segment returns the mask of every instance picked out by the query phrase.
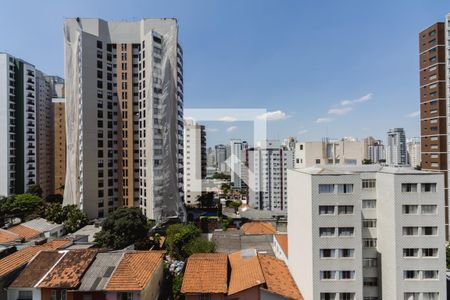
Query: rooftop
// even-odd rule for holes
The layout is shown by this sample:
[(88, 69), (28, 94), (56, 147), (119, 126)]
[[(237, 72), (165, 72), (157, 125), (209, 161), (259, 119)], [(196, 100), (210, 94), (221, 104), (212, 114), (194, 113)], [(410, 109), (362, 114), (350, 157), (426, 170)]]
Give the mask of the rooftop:
[(232, 253), (238, 251), (245, 249), (254, 248), (258, 252), (267, 254), (274, 255), (273, 250), (271, 244), (273, 241), (273, 235), (269, 235), (261, 234), (255, 235), (249, 234), (245, 235), (239, 230), (232, 231), (218, 231), (214, 232), (212, 238), (215, 243), (216, 247), (216, 252)]
[(267, 222), (250, 222), (242, 225), (240, 229), (245, 234), (275, 234), (276, 230), (272, 224)]
[(287, 258), (288, 256), (288, 235), (286, 234), (276, 234), (275, 237), (278, 243), (282, 249), (286, 256)]
[(121, 260), (107, 285), (105, 290), (110, 291), (142, 291), (152, 277), (154, 273), (162, 262), (164, 254), (164, 251), (137, 251), (135, 252), (129, 252), (125, 253), (122, 260)]
[(80, 284), (81, 278), (91, 263), (94, 259), (97, 252), (96, 250), (71, 250), (66, 252), (62, 258), (45, 277), (38, 286), (40, 288), (76, 288)]
[(183, 293), (220, 293), (227, 294), (228, 266), (228, 258), (226, 253), (199, 253), (193, 255), (188, 258), (183, 280), (181, 291)]
[(91, 225), (86, 225), (86, 226), (71, 234), (73, 236), (88, 236), (88, 242), (93, 242), (94, 240), (94, 236), (97, 232), (101, 231), (102, 227), (101, 226)]
[(304, 300), (294, 280), (291, 275), (287, 266), (283, 261), (267, 255), (258, 255), (260, 265), (265, 279), (266, 285), (268, 290), (272, 292), (287, 297), (285, 298)]
[(40, 236), (42, 232), (43, 231), (38, 231), (34, 229), (24, 225), (26, 223), (24, 223), (12, 227), (6, 230), (8, 230), (8, 231), (18, 235), (26, 240), (29, 240)]
[(42, 245), (36, 246), (30, 246), (17, 251), (7, 256), (0, 260), (0, 277), (1, 277), (27, 264), (35, 255), (41, 251), (50, 250), (55, 250), (63, 248), (71, 243), (71, 240), (57, 239), (59, 240), (54, 240)]
[(39, 232), (45, 232), (53, 230), (63, 225), (59, 224), (48, 221), (45, 219), (41, 218), (37, 218), (21, 224), (22, 225), (35, 230)]
[(107, 253), (98, 253), (95, 260), (86, 272), (81, 281), (81, 284), (78, 290), (83, 291), (100, 291), (105, 289), (114, 271), (118, 265), (124, 254), (123, 252), (111, 252)]
[(22, 239), (22, 237), (17, 234), (14, 233), (3, 229), (0, 229), (0, 244), (5, 244), (10, 243), (16, 241), (18, 241)]
[(229, 284), (228, 295), (230, 295), (243, 291), (252, 287), (260, 285), (265, 283), (264, 276), (260, 266), (256, 250), (254, 249), (249, 249), (229, 254), (229, 258), (231, 269), (230, 283)]

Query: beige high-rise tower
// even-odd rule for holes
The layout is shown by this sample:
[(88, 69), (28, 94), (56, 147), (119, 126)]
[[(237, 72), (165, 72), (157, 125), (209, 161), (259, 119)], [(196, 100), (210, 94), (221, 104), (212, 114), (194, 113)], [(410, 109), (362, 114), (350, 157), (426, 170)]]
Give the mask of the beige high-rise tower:
[(66, 123), (67, 127), (67, 173), (64, 194), (64, 204), (77, 204), (91, 218), (103, 218), (119, 206), (139, 207), (148, 218), (163, 221), (174, 216), (184, 219), (183, 192), (183, 69), (182, 50), (178, 42), (178, 27), (176, 19), (145, 19), (135, 22), (109, 22), (99, 19), (86, 19), (74, 18), (65, 20)]

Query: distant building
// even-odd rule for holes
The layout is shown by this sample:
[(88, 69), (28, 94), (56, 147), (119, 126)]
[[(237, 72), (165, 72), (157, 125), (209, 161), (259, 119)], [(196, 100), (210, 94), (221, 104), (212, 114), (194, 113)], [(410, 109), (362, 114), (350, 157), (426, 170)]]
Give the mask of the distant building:
[(253, 148), (249, 148), (246, 155), (248, 170), (248, 205), (253, 208), (257, 209), (275, 211), (287, 211), (288, 200), (287, 193), (287, 170), (294, 167), (294, 152), (280, 145), (279, 141), (268, 140), (260, 142), (258, 146)]
[(190, 120), (186, 120), (184, 126), (184, 155), (185, 153), (184, 162), (184, 203), (189, 206), (198, 204), (197, 199), (201, 196), (203, 191), (204, 191), (202, 183), (203, 179), (205, 179), (207, 170), (206, 168), (207, 164), (206, 159), (207, 159), (206, 150), (206, 135), (205, 126), (197, 124)]
[(319, 166), (288, 171), (288, 195), (298, 200), (290, 202), (288, 227), (289, 241), (289, 267), (295, 280), (306, 299), (446, 299), (446, 263), (444, 215), (444, 175), (440, 173), (420, 171), (409, 168), (384, 167), (377, 165), (363, 166)]
[(407, 152), (405, 132), (404, 132), (403, 128), (393, 128), (388, 131), (387, 136), (386, 160), (386, 164), (390, 166), (404, 166), (408, 165), (407, 158)]
[(220, 172), (229, 174), (230, 172), (230, 167), (228, 166), (226, 162), (228, 158), (229, 158), (231, 154), (231, 150), (229, 146), (220, 144), (221, 145), (216, 145), (214, 150), (215, 152), (215, 160), (217, 171)]
[(421, 165), (421, 146), (420, 139), (416, 138), (412, 138), (412, 139), (407, 140), (407, 144), (408, 164), (412, 167), (422, 166)]
[(367, 159), (368, 159), (373, 163), (383, 163), (386, 161), (385, 148), (384, 143), (380, 140), (376, 140), (371, 137), (365, 139), (365, 141), (367, 149)]
[(322, 141), (298, 142), (295, 149), (295, 168), (304, 168), (313, 166), (319, 164), (342, 165), (361, 165), (363, 160), (367, 158), (364, 143), (364, 141), (359, 141), (354, 139), (346, 138), (339, 140), (332, 140), (325, 137)]
[(231, 151), (230, 158), (230, 163), (231, 183), (233, 188), (238, 189), (242, 188), (243, 167), (245, 160), (245, 151), (248, 147), (247, 142), (237, 139), (235, 139), (230, 142)]

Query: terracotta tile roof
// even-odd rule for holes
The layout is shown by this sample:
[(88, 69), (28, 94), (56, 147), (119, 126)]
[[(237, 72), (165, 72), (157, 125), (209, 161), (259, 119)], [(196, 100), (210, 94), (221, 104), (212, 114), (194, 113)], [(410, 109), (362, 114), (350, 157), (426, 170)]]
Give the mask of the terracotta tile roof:
[(27, 264), (35, 255), (41, 251), (48, 250), (56, 250), (62, 248), (67, 245), (68, 245), (72, 242), (68, 240), (54, 240), (42, 245), (37, 246), (33, 246), (27, 247), (15, 252), (12, 254), (7, 256), (0, 260), (0, 277), (1, 277)]
[(16, 241), (17, 240), (21, 240), (21, 237), (18, 235), (14, 233), (10, 232), (6, 230), (0, 229), (0, 244), (4, 244)]
[(226, 253), (197, 253), (199, 254), (194, 254), (188, 258), (186, 268), (184, 274), (181, 290), (182, 293), (220, 293), (227, 294), (228, 264), (228, 257)]
[(42, 251), (35, 256), (27, 266), (11, 284), (10, 287), (16, 288), (18, 287), (27, 288), (31, 288), (35, 286), (39, 281), (55, 264), (63, 255), (64, 253), (56, 251)]
[(82, 276), (91, 263), (94, 259), (97, 252), (97, 250), (86, 249), (88, 250), (73, 250), (67, 251), (63, 257), (38, 286), (40, 288), (76, 288), (79, 284)]
[(240, 229), (246, 234), (274, 234), (277, 232), (276, 231), (272, 224), (267, 222), (250, 222), (242, 225)]
[(228, 296), (250, 288), (256, 286), (261, 285), (265, 283), (264, 275), (261, 269), (256, 250), (252, 249), (244, 250), (230, 254), (228, 255), (231, 267), (231, 273), (228, 292)]
[(276, 234), (275, 237), (278, 243), (282, 249), (286, 256), (287, 258), (288, 256), (288, 235), (286, 234)]
[(38, 231), (26, 226), (19, 224), (8, 229), (8, 231), (9, 231), (18, 235), (22, 237), (27, 240), (29, 240), (40, 236), (41, 234), (42, 233)]
[(304, 300), (290, 273), (284, 261), (275, 258), (267, 255), (262, 255), (258, 254), (260, 264), (265, 280), (268, 290), (272, 292), (283, 296), (291, 299)]
[(162, 264), (164, 253), (163, 251), (137, 251), (135, 252), (129, 252), (125, 253), (107, 285), (105, 290), (110, 291), (142, 291), (148, 283), (156, 269)]

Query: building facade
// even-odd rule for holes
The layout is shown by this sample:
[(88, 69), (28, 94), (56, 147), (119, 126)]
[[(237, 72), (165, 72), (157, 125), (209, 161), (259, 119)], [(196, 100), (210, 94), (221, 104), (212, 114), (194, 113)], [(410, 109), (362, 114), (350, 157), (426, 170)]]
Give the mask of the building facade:
[(206, 164), (207, 166), (206, 158), (206, 135), (205, 126), (198, 124), (196, 124), (192, 121), (186, 119), (184, 126), (184, 155), (185, 153), (184, 162), (184, 198), (185, 204), (189, 206), (198, 204), (197, 200), (202, 194), (204, 190), (203, 185), (203, 181), (206, 176)]
[(215, 159), (216, 167), (218, 172), (226, 173), (230, 173), (230, 168), (227, 164), (226, 162), (227, 160), (230, 156), (230, 147), (226, 145), (221, 144), (215, 146)]
[(92, 218), (104, 218), (117, 207), (139, 207), (148, 218), (161, 221), (171, 217), (184, 218), (183, 197), (183, 67), (182, 50), (178, 42), (178, 27), (176, 19), (145, 19), (134, 22), (110, 22), (99, 19), (86, 19), (74, 18), (65, 20), (65, 53), (67, 140), (67, 173), (64, 194), (64, 204), (76, 204)]
[(294, 167), (293, 162), (294, 153), (286, 147), (281, 146), (279, 141), (266, 140), (260, 143), (257, 147), (248, 149), (247, 151), (248, 181), (248, 205), (255, 209), (275, 211), (287, 211), (288, 202), (287, 191), (287, 170)]
[(386, 164), (390, 166), (404, 166), (408, 165), (407, 157), (407, 153), (406, 138), (403, 128), (393, 128), (388, 131), (387, 136), (386, 160)]
[(380, 140), (374, 140), (367, 144), (367, 159), (368, 159), (373, 163), (383, 163), (386, 161), (385, 148), (383, 142)]
[(321, 141), (301, 142), (296, 143), (295, 148), (295, 168), (304, 168), (313, 166), (317, 164), (350, 165), (361, 165), (364, 159), (366, 159), (365, 152), (364, 141), (360, 141), (353, 139), (331, 140), (326, 138)]
[(289, 245), (289, 266), (298, 285), (306, 299), (446, 299), (446, 282), (444, 213), (444, 175), (438, 173), (419, 171), (409, 168), (382, 167), (378, 165), (353, 167), (321, 166), (288, 171), (288, 197), (299, 200), (290, 202), (289, 211), (290, 218), (288, 225)]
[(407, 139), (407, 148), (408, 164), (413, 168), (422, 166), (421, 165), (421, 146), (420, 139), (418, 138), (409, 138), (411, 139)]
[(230, 143), (230, 151), (231, 149), (230, 158), (230, 165), (231, 183), (233, 188), (238, 189), (242, 188), (242, 177), (246, 177), (243, 173), (245, 172), (244, 168), (245, 158), (245, 151), (248, 146), (246, 142), (238, 139), (233, 139)]

